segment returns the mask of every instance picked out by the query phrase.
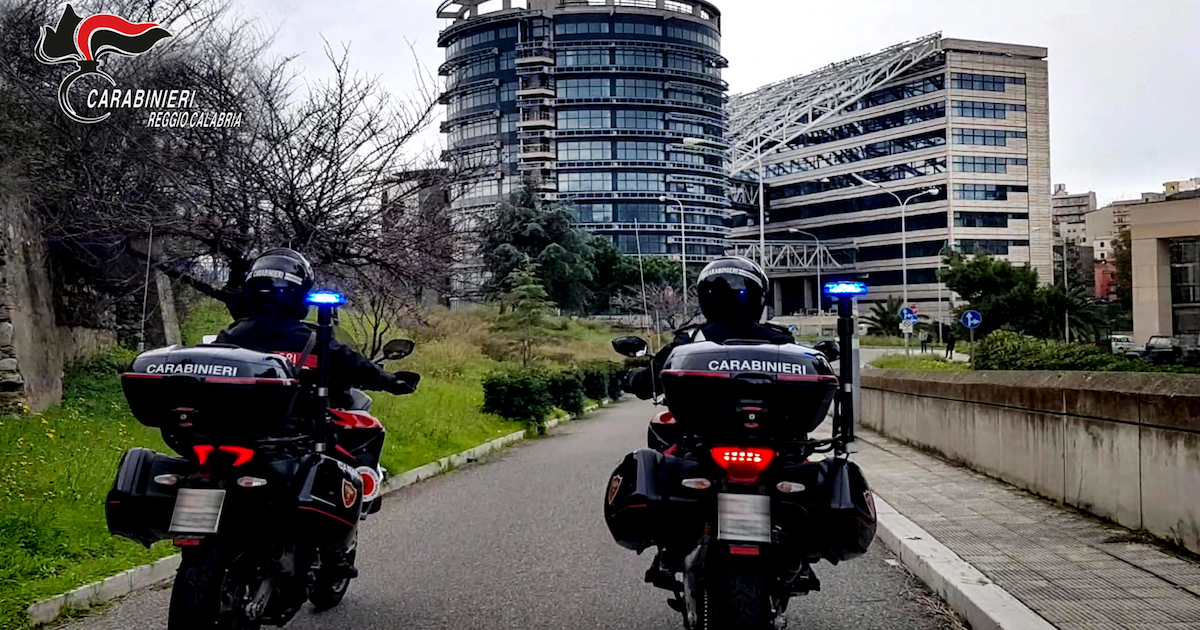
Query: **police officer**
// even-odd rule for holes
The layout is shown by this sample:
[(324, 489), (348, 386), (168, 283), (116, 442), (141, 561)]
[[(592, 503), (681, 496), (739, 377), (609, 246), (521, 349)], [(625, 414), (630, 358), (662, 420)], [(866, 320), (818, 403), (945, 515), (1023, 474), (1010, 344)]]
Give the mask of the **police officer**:
[[(231, 344), (263, 352), (276, 352), (299, 358), (315, 341), (315, 329), (303, 321), (308, 312), (306, 297), (313, 287), (313, 271), (308, 261), (296, 251), (285, 248), (275, 248), (264, 253), (253, 261), (244, 285), (243, 295), (251, 316), (238, 321), (218, 335), (217, 342)], [(412, 393), (416, 389), (409, 383), (388, 372), (345, 345), (332, 340), (329, 351), (331, 404), (336, 407), (349, 408), (352, 403), (348, 390), (352, 387), (384, 391), (399, 395)], [(315, 357), (313, 353), (302, 367), (314, 367)]]

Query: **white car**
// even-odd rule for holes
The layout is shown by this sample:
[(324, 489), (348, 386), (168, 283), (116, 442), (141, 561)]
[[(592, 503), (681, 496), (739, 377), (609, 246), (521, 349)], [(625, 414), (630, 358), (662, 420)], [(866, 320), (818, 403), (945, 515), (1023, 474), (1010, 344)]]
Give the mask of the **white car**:
[(1135, 344), (1131, 336), (1125, 335), (1112, 335), (1111, 338), (1112, 352), (1116, 354), (1123, 354), (1127, 351), (1131, 350), (1135, 348)]

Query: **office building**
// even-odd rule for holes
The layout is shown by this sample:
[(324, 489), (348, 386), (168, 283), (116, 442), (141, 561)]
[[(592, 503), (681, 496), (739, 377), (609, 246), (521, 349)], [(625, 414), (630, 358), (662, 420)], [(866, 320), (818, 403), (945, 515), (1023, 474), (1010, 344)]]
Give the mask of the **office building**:
[[(470, 177), (458, 185), (452, 208), (463, 232), (478, 228), (480, 221), (526, 179), (535, 181), (541, 197), (573, 203), (581, 226), (611, 239), (622, 252), (687, 258), (700, 263), (725, 252), (731, 211), (724, 160), (727, 86), (721, 75), (728, 62), (720, 53), (721, 14), (713, 4), (700, 0), (445, 0), (437, 15), (453, 21), (438, 36), (447, 57), (439, 72), (448, 79), (442, 99), (448, 114), (442, 129), (448, 136), (447, 161)], [(466, 294), (486, 280), (480, 268), (462, 265), (459, 289)]]
[(1136, 343), (1143, 344), (1153, 335), (1177, 336), (1190, 345), (1197, 345), (1200, 340), (1200, 189), (1164, 196), (1163, 200), (1128, 206), (1131, 246), (1134, 334)]
[(1051, 199), (1053, 210), (1053, 218), (1056, 223), (1062, 222), (1071, 223), (1082, 221), (1085, 215), (1097, 209), (1096, 196), (1094, 192), (1072, 194), (1067, 192), (1065, 184), (1056, 184)]
[[(946, 38), (936, 34), (836, 64), (730, 99), (730, 172), (735, 176), (764, 174), (768, 206), (763, 238), (768, 242), (765, 255), (758, 251), (759, 229), (756, 212), (732, 232), (737, 252), (766, 259), (776, 290), (776, 311), (784, 315), (813, 308), (817, 294), (815, 260), (821, 260), (822, 280), (861, 278), (871, 287), (867, 301), (881, 301), (904, 290), (902, 241), (907, 240), (907, 299), (925, 314), (949, 313), (951, 297), (936, 280), (942, 254), (949, 248), (966, 253), (984, 252), (1034, 267), (1046, 283), (1053, 277), (1046, 48)], [(807, 258), (797, 252), (818, 252)]]

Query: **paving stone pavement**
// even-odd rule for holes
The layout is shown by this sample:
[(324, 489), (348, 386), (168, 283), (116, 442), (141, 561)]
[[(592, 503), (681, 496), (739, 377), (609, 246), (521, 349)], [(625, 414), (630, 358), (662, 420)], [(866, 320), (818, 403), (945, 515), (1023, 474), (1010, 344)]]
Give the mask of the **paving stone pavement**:
[(875, 492), (895, 508), (1048, 621), (1062, 630), (1200, 630), (1200, 563), (1134, 535), (1130, 530), (1054, 503), (1000, 481), (950, 463), (869, 431), (859, 430), (861, 452), (854, 455)]

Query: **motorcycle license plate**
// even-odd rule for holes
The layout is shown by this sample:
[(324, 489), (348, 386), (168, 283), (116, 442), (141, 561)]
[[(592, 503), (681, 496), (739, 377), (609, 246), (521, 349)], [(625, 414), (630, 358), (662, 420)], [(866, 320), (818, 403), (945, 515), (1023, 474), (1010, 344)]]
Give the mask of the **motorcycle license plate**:
[(213, 534), (217, 532), (226, 491), (222, 489), (199, 489), (181, 488), (178, 493), (170, 527), (171, 533), (208, 534)]
[(724, 540), (769, 543), (771, 539), (770, 496), (760, 495), (726, 494), (718, 494), (718, 540)]

